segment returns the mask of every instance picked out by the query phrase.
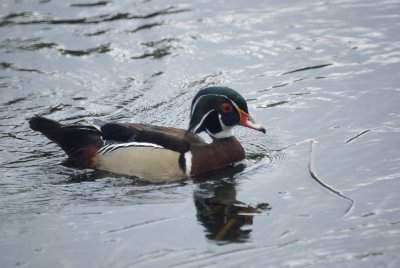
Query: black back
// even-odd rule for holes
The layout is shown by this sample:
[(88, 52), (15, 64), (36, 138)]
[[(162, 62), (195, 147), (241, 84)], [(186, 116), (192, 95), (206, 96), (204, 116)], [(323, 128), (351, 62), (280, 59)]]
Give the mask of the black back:
[(170, 150), (172, 150), (180, 153), (184, 153), (190, 150), (191, 143), (204, 143), (204, 141), (199, 137), (182, 129), (173, 128), (149, 125), (145, 124), (132, 124), (110, 123), (105, 122), (101, 125), (100, 129), (102, 136), (105, 140), (109, 140), (117, 142), (144, 142), (158, 145)]

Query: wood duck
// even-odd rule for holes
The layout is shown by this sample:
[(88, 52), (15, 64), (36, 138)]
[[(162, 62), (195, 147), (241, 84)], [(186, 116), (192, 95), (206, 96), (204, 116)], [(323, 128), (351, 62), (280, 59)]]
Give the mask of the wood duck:
[[(118, 123), (95, 120), (93, 126), (77, 125), (64, 125), (52, 120), (39, 116), (35, 116), (28, 121), (32, 130), (38, 131), (57, 144), (67, 153), (69, 162), (81, 168), (93, 168), (118, 174), (139, 177), (151, 181), (161, 181), (176, 180), (191, 177), (197, 178), (232, 165), (244, 159), (245, 155), (244, 149), (239, 142), (233, 135), (233, 127), (240, 125), (265, 133), (265, 129), (254, 121), (249, 114), (247, 104), (243, 97), (231, 88), (225, 87), (208, 87), (200, 90), (195, 96), (191, 104), (190, 121), (188, 130), (168, 127), (137, 123)], [(212, 139), (212, 143), (206, 143), (197, 133), (206, 132)]]

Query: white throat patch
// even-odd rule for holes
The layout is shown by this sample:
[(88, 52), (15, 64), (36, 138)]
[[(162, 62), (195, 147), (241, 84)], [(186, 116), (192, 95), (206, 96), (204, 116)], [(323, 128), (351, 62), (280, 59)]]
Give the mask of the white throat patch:
[(228, 128), (220, 132), (214, 134), (210, 132), (207, 130), (206, 130), (209, 135), (214, 138), (220, 139), (227, 138), (234, 136), (234, 134), (233, 127), (228, 127), (230, 128), (226, 127)]
[(206, 129), (207, 132), (211, 137), (219, 139), (226, 138), (228, 138), (234, 136), (234, 126), (226, 126), (222, 121), (220, 113), (218, 117), (219, 118), (220, 126), (221, 124), (222, 131), (217, 133), (212, 133), (210, 132)]

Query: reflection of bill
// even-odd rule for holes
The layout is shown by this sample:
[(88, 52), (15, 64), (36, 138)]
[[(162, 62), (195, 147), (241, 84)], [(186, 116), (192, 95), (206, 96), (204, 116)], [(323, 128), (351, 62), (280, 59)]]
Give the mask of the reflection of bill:
[(206, 229), (206, 237), (212, 240), (232, 242), (245, 242), (250, 236), (252, 230), (244, 227), (246, 225), (252, 225), (254, 215), (259, 214), (263, 211), (272, 209), (269, 205), (265, 203), (253, 207), (236, 200), (236, 191), (234, 182), (230, 181), (218, 182), (213, 181), (212, 183), (207, 183), (200, 185), (200, 188), (194, 193), (194, 200), (197, 212), (197, 217), (199, 221)]

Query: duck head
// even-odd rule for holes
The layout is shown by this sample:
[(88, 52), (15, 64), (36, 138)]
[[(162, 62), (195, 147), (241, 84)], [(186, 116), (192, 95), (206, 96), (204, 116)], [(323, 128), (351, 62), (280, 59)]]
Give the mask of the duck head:
[(189, 131), (196, 134), (205, 131), (214, 139), (227, 138), (233, 136), (233, 126), (241, 125), (264, 133), (266, 132), (265, 128), (255, 122), (253, 118), (249, 114), (247, 104), (243, 97), (233, 89), (226, 87), (207, 87), (199, 91), (193, 99), (191, 107), (191, 115), (189, 127)]

